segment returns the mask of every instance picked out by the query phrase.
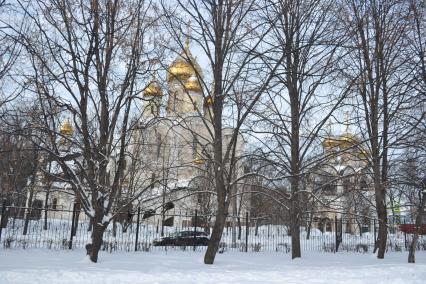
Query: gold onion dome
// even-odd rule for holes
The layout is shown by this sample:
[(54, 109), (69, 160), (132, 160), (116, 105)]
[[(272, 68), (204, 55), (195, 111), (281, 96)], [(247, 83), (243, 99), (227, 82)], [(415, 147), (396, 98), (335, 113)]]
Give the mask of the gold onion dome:
[(159, 85), (154, 79), (153, 81), (151, 81), (144, 91), (144, 93), (143, 93), (145, 97), (152, 96), (162, 96), (163, 94), (163, 93), (160, 86)]
[(194, 160), (193, 163), (197, 165), (199, 165), (204, 164), (204, 160), (200, 158), (198, 158)]
[(62, 125), (60, 129), (60, 134), (66, 136), (72, 136), (74, 132), (73, 126), (69, 120), (66, 120)]
[(337, 137), (329, 137), (325, 139), (324, 138), (323, 146), (329, 148), (338, 147), (345, 148), (349, 148), (359, 144), (359, 140), (355, 135), (348, 133), (346, 133), (342, 135)]
[(211, 107), (213, 104), (213, 99), (211, 95), (207, 96), (204, 100), (204, 106), (207, 107)]
[(331, 148), (336, 147), (339, 145), (339, 142), (337, 138), (327, 137), (329, 138), (325, 138), (323, 142), (323, 146), (327, 148)]
[(201, 165), (204, 164), (205, 161), (204, 160), (200, 154), (198, 153), (197, 152), (196, 159), (192, 162), (197, 165)]
[(184, 87), (187, 91), (191, 91), (201, 93), (202, 91), (202, 87), (199, 81), (196, 76), (191, 76), (187, 81), (186, 83), (185, 81)]
[(345, 142), (354, 144), (359, 143), (359, 140), (356, 136), (356, 135), (350, 133), (346, 133), (342, 135), (341, 134), (340, 138), (342, 141), (346, 141)]
[(176, 79), (180, 81), (185, 81), (192, 77), (201, 77), (203, 76), (201, 68), (196, 60), (192, 55), (189, 48), (189, 39), (187, 39), (185, 45), (184, 49), (180, 55), (172, 62), (168, 69), (168, 83)]

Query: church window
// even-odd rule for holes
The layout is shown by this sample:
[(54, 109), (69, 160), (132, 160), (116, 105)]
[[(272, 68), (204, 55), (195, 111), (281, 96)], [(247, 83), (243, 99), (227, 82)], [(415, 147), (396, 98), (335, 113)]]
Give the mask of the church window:
[(154, 187), (154, 183), (156, 176), (156, 174), (154, 173), (152, 173), (151, 178), (151, 184), (150, 188), (153, 189)]
[(57, 198), (53, 198), (52, 205), (52, 209), (55, 210), (57, 209), (58, 199)]
[(158, 160), (160, 156), (161, 146), (161, 134), (157, 134), (156, 138), (157, 148), (157, 158)]
[(197, 152), (198, 140), (196, 136), (194, 134), (192, 144), (192, 155), (193, 159), (197, 159)]
[(328, 232), (332, 232), (332, 227), (331, 222), (327, 222), (326, 225), (326, 231)]
[(122, 164), (122, 168), (120, 172), (120, 177), (121, 179), (125, 177), (124, 176), (127, 166), (127, 160), (125, 159), (123, 159)]

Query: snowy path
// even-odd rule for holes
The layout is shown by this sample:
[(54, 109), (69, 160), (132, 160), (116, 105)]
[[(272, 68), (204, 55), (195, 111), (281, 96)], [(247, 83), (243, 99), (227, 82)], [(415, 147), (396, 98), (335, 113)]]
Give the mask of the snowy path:
[(385, 260), (379, 261), (371, 254), (340, 253), (336, 254), (316, 253), (309, 253), (299, 260), (291, 261), (289, 254), (275, 253), (226, 253), (217, 257), (215, 265), (209, 266), (202, 264), (203, 254), (190, 252), (173, 252), (167, 254), (163, 252), (147, 253), (102, 253), (98, 264), (89, 263), (82, 250), (70, 251), (60, 251), (34, 250), (0, 250), (0, 283), (42, 283), (46, 284), (63, 283), (171, 283), (325, 283), (343, 283), (347, 284), (358, 283), (426, 283), (426, 252), (418, 252), (417, 259), (418, 264), (406, 264), (407, 253), (388, 253)]

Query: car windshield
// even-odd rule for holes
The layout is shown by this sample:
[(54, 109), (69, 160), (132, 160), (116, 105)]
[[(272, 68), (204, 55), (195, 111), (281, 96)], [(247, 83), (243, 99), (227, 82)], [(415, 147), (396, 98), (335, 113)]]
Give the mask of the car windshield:
[(176, 233), (170, 233), (163, 237), (164, 238), (171, 238), (169, 237), (173, 238), (178, 236), (178, 233), (174, 232)]
[(207, 236), (209, 235), (202, 231), (193, 232), (195, 231), (182, 231), (184, 232), (180, 232), (179, 235), (180, 237), (197, 236)]
[(178, 232), (170, 233), (166, 235), (163, 237), (161, 238), (169, 238), (186, 237), (194, 237), (194, 235), (197, 236), (208, 236), (208, 234), (202, 231), (196, 231), (198, 232), (190, 231), (181, 231), (183, 232)]
[(191, 232), (187, 231), (182, 231), (184, 232), (180, 232), (179, 235), (181, 237), (186, 237), (191, 235)]

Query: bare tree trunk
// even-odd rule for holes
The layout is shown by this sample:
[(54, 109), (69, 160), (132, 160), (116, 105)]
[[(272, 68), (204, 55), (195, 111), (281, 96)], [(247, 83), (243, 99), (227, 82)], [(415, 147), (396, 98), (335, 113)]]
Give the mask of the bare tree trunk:
[(299, 212), (296, 201), (292, 201), (291, 203), (290, 216), (291, 216), (290, 221), (290, 229), (292, 244), (292, 259), (299, 258), (301, 257), (300, 235), (300, 227), (299, 216)]
[(237, 193), (237, 189), (235, 185), (232, 188), (233, 193), (231, 193), (235, 196), (232, 199), (232, 239), (232, 247), (235, 248), (236, 246), (237, 233), (236, 230), (236, 217), (238, 213), (237, 206), (237, 199), (236, 195)]
[(313, 218), (313, 214), (311, 213), (312, 214), (308, 214), (310, 215), (307, 228), (307, 234), (306, 239), (308, 240), (310, 239), (310, 235), (312, 226)]
[(103, 240), (103, 236), (106, 226), (105, 224), (101, 224), (100, 221), (98, 222), (94, 222), (93, 224), (92, 237), (92, 248), (89, 255), (91, 261), (95, 263), (97, 262), (98, 258), (98, 254), (101, 248)]
[(206, 253), (204, 257), (204, 263), (207, 264), (213, 264), (215, 259), (216, 253), (219, 247), (222, 234), (225, 224), (227, 207), (225, 203), (225, 200), (221, 200), (218, 204), (218, 210), (216, 215), (216, 219), (213, 228), (212, 233)]
[[(299, 204), (300, 170), (300, 138), (299, 134), (300, 126), (300, 122), (299, 95), (297, 91), (297, 78), (298, 74), (296, 70), (298, 61), (295, 60), (296, 64), (288, 66), (292, 66), (291, 73), (287, 77), (287, 81), (295, 84), (288, 84), (288, 91), (290, 95), (291, 121), (291, 158), (290, 162), (291, 174), (290, 183), (291, 181), (290, 219), (291, 217), (290, 227), (292, 243), (292, 259), (301, 257), (300, 236), (300, 216), (301, 212)], [(288, 62), (292, 62), (292, 58), (288, 58)]]
[(238, 240), (241, 240), (241, 234), (242, 230), (241, 219), (240, 217), (237, 218), (238, 232)]
[[(419, 236), (419, 234), (417, 230), (414, 234), (411, 242), (409, 248), (408, 263), (415, 263), (415, 253), (418, 240)], [(416, 220), (416, 228), (417, 226), (417, 218)]]
[(88, 228), (87, 229), (88, 232), (92, 231), (93, 225), (93, 219), (90, 219)]
[(359, 236), (362, 237), (362, 232), (363, 234), (362, 229), (362, 225), (360, 221), (356, 220), (359, 231)]
[(35, 186), (38, 167), (38, 154), (36, 150), (34, 157), (34, 165), (33, 165), (31, 181), (30, 186), (30, 193), (28, 203), (27, 216), (26, 214), (24, 226), (23, 235), (26, 235), (27, 233), (28, 228), (30, 219), (32, 212), (32, 206), (33, 198), (34, 186)]
[(411, 242), (409, 248), (408, 263), (415, 263), (415, 253), (417, 244), (419, 237), (419, 231), (421, 230), (423, 214), (424, 214), (424, 210), (426, 203), (426, 194), (422, 194), (422, 201), (419, 207), (419, 209), (416, 218), (415, 227), (416, 225), (416, 230), (414, 234)]
[(33, 193), (33, 187), (31, 187), (30, 190), (30, 194), (28, 200), (28, 204), (27, 213), (25, 217), (24, 227), (23, 231), (23, 235), (26, 235), (28, 230), (29, 223), (32, 211), (32, 207)]
[(386, 251), (387, 235), (387, 217), (386, 208), (385, 206), (381, 206), (378, 210), (379, 214), (379, 221), (378, 242), (378, 252), (377, 256), (379, 259), (383, 259)]
[(113, 220), (113, 230), (112, 234), (115, 239), (116, 237), (117, 231), (117, 227), (116, 220)]
[(79, 201), (77, 199), (76, 208), (76, 212), (75, 216), (74, 223), (75, 224), (73, 230), (73, 236), (75, 236), (77, 232), (78, 228), (80, 212), (81, 212), (81, 206)]
[(375, 168), (374, 178), (375, 180), (375, 185), (376, 209), (378, 217), (379, 224), (377, 244), (378, 251), (377, 256), (379, 259), (383, 259), (386, 251), (387, 235), (387, 215), (385, 193), (383, 186), (380, 179), (380, 170), (376, 169), (380, 166), (378, 164), (374, 166)]
[(46, 190), (45, 199), (45, 204), (44, 217), (44, 221), (43, 230), (47, 230), (47, 221), (48, 215), (47, 217), (48, 213), (48, 205), (49, 195), (50, 191), (48, 187)]

